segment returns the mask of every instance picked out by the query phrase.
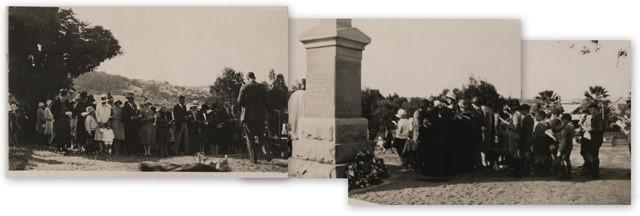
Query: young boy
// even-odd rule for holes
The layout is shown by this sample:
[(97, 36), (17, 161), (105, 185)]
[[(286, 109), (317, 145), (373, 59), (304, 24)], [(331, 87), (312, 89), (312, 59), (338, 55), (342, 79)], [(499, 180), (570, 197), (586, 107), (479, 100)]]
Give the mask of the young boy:
[(100, 128), (100, 129), (102, 132), (102, 137), (104, 145), (104, 149), (107, 154), (112, 154), (112, 150), (113, 142), (115, 138), (115, 135), (110, 122), (107, 122), (104, 128)]
[(93, 107), (89, 106), (87, 107), (86, 108), (86, 116), (84, 124), (85, 124), (85, 129), (87, 133), (87, 138), (88, 136), (87, 142), (88, 152), (94, 152), (96, 148), (94, 139), (96, 130), (98, 126), (98, 124), (95, 115), (95, 110)]

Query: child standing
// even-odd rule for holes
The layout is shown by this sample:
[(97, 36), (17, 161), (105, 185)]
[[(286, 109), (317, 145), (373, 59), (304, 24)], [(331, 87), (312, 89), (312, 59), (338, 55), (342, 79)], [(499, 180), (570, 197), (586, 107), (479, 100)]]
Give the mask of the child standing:
[(98, 124), (95, 115), (95, 110), (93, 107), (89, 106), (85, 108), (86, 112), (86, 116), (84, 124), (85, 124), (85, 129), (87, 133), (87, 137), (89, 137), (86, 142), (87, 142), (86, 146), (89, 148), (87, 152), (92, 152), (96, 150), (95, 143), (93, 137), (95, 137), (95, 133), (98, 126)]
[(102, 137), (105, 148), (105, 150), (108, 154), (112, 154), (112, 148), (115, 137), (115, 135), (110, 122), (107, 122), (105, 126), (106, 127), (104, 127), (100, 129), (102, 132)]

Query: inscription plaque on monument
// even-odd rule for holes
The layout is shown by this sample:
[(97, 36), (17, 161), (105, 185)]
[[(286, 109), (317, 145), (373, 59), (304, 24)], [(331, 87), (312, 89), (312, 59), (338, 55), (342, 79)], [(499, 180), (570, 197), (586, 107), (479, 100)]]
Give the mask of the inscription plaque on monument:
[(299, 139), (293, 141), (293, 152), (289, 167), (289, 176), (302, 177), (337, 178), (344, 177), (344, 166), (350, 161), (359, 150), (372, 150), (372, 145), (367, 140), (367, 120), (361, 117), (361, 61), (363, 48), (370, 42), (370, 38), (356, 28), (351, 27), (351, 21), (346, 19), (327, 20), (302, 36), (301, 40), (307, 51), (307, 86), (305, 98), (305, 114), (300, 120)]

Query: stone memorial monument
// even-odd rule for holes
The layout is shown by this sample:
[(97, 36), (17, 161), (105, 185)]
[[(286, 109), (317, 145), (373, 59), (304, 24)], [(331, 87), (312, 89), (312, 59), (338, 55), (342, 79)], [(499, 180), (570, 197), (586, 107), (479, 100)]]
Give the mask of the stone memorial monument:
[(361, 67), (362, 53), (366, 45), (370, 43), (371, 39), (357, 28), (352, 27), (350, 18), (349, 19), (325, 20), (319, 25), (309, 31), (302, 34), (300, 40), (306, 48), (307, 64), (306, 90), (304, 102), (304, 115), (300, 118), (297, 138), (293, 140), (293, 153), (289, 163), (289, 175), (295, 177), (326, 178), (343, 178), (347, 162), (351, 161), (359, 150), (373, 150), (373, 144), (367, 140), (368, 121), (361, 116)]

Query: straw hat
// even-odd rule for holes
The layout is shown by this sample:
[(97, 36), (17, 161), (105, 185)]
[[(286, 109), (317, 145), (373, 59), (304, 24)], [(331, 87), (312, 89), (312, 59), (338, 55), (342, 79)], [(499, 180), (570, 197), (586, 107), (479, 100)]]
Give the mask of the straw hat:
[(99, 101), (102, 102), (107, 102), (108, 100), (108, 96), (105, 94), (101, 94), (100, 97)]
[(406, 117), (407, 113), (404, 109), (398, 109), (398, 110), (395, 116), (399, 118), (403, 118)]
[(199, 102), (198, 100), (194, 100), (188, 105), (188, 109), (197, 108), (199, 106)]
[(433, 101), (433, 106), (436, 107), (440, 106), (442, 103), (439, 99), (437, 99)]

